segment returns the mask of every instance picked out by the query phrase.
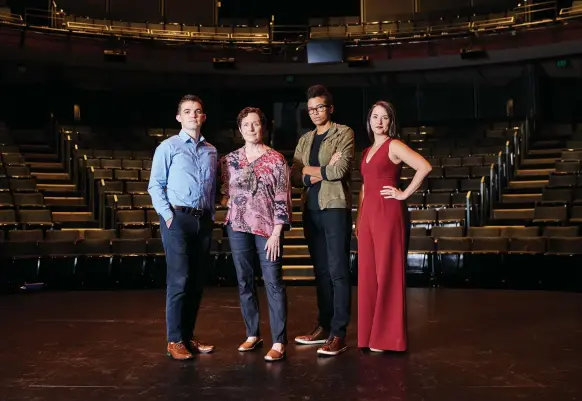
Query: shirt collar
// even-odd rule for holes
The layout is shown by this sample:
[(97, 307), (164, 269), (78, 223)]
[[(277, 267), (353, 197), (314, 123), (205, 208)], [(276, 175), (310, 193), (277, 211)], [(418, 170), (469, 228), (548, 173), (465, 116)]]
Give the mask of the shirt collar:
[(200, 135), (199, 139), (197, 143), (194, 142), (193, 138), (188, 135), (184, 130), (181, 130), (179, 134), (179, 136), (185, 143), (189, 141), (194, 143), (197, 144), (204, 142), (205, 140), (204, 136)]

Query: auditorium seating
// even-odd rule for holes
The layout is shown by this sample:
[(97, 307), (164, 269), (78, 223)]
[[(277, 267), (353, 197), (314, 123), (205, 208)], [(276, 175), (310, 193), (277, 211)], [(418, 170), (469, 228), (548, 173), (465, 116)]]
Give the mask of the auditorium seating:
[[(563, 148), (550, 149), (534, 142), (529, 154), (519, 159), (522, 165), (508, 164), (507, 145), (519, 131), (506, 122), (465, 127), (461, 132), (451, 127), (415, 127), (402, 129), (403, 140), (430, 160), (433, 170), (425, 183), (408, 201), (411, 227), (407, 272), (413, 275), (426, 277), (434, 282), (451, 279), (469, 283), (557, 285), (556, 271), (567, 276), (579, 259), (582, 234), (578, 226), (582, 220), (580, 161), (575, 139), (562, 139)], [(153, 209), (147, 187), (154, 146), (177, 130), (137, 130), (122, 141), (86, 127), (64, 127), (58, 135), (70, 138), (72, 164), (63, 167), (47, 145), (31, 145), (30, 139), (16, 143), (3, 126), (0, 172), (0, 234), (3, 265), (1, 276), (14, 287), (37, 279), (51, 286), (120, 288), (162, 286), (165, 279), (165, 260), (159, 232), (159, 218)], [(299, 189), (293, 189), (293, 229), (286, 233), (284, 245), (284, 276), (286, 280), (313, 280), (313, 270), (302, 228)], [(222, 227), (226, 211), (218, 207), (211, 248), (212, 257), (207, 273), (208, 283), (231, 286), (236, 283), (228, 241)], [(69, 193), (81, 199), (72, 203), (50, 184), (55, 177), (46, 178), (39, 169), (55, 170), (61, 166), (57, 174), (66, 175)], [(358, 149), (352, 169), (352, 189), (356, 200), (361, 186), (360, 166), (362, 154)], [(353, 237), (351, 248), (352, 275), (357, 276), (357, 240)], [(64, 220), (58, 213), (73, 215), (81, 211), (91, 216), (89, 221)], [(522, 209), (503, 209), (510, 203), (523, 207), (513, 197), (532, 205), (525, 219)], [(521, 177), (533, 178), (535, 183), (515, 192), (513, 182), (526, 181)], [(413, 176), (413, 170), (404, 167), (402, 177), (404, 188)], [(30, 146), (44, 146), (42, 154), (32, 153)], [(562, 267), (547, 269), (549, 259)], [(290, 159), (293, 151), (282, 151)], [(354, 201), (353, 218), (358, 215)], [(546, 174), (545, 181), (536, 175)]]

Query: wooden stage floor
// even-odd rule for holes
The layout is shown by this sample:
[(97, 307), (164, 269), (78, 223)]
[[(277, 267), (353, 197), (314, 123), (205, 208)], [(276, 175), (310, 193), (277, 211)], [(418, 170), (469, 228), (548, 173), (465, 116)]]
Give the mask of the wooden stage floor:
[[(33, 401), (178, 400), (397, 400), (401, 401), (432, 400), (518, 400), (553, 401), (582, 399), (582, 294), (531, 291), (408, 288), (409, 352), (401, 355), (365, 353), (356, 348), (356, 301), (348, 334), (349, 351), (334, 358), (317, 357), (315, 346), (299, 346), (290, 342), (287, 361), (270, 364), (264, 363), (263, 356), (270, 344), (264, 289), (260, 287), (263, 335), (267, 339), (265, 348), (253, 353), (239, 353), (236, 348), (245, 338), (236, 288), (208, 288), (205, 293), (197, 333), (203, 340), (217, 345), (216, 353), (198, 356), (190, 362), (171, 361), (165, 354), (164, 291), (45, 292), (0, 296), (1, 335), (0, 348), (0, 401), (27, 400)], [(289, 287), (289, 339), (311, 329), (316, 315), (314, 287)]]

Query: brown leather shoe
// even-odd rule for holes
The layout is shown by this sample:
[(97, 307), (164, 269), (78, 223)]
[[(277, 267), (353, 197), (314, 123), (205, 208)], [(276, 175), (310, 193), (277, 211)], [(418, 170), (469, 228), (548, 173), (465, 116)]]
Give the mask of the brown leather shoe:
[(271, 362), (278, 361), (284, 359), (286, 355), (286, 351), (284, 345), (281, 352), (275, 349), (271, 348), (264, 358), (266, 361)]
[(262, 339), (258, 338), (254, 341), (246, 341), (239, 346), (238, 351), (244, 352), (249, 351), (251, 351), (262, 345), (263, 341)]
[(347, 350), (347, 346), (344, 339), (334, 336), (329, 338), (323, 346), (317, 350), (317, 353), (322, 355), (333, 356), (337, 355)]
[(318, 344), (325, 344), (330, 334), (321, 327), (322, 326), (317, 326), (316, 328), (306, 335), (298, 336), (295, 338), (295, 342), (301, 344), (309, 345)]
[(175, 360), (188, 360), (193, 358), (193, 354), (187, 349), (185, 345), (181, 342), (176, 343), (170, 342), (167, 347), (167, 355)]
[(213, 351), (215, 347), (212, 345), (203, 344), (202, 342), (195, 337), (189, 341), (190, 350), (194, 352), (203, 353), (209, 353)]

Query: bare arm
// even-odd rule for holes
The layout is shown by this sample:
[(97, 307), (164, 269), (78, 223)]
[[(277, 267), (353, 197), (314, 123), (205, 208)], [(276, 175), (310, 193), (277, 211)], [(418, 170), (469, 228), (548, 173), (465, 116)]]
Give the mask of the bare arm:
[(395, 140), (390, 143), (389, 150), (389, 156), (391, 160), (395, 162), (400, 161), (408, 165), (416, 171), (416, 172), (409, 186), (402, 193), (402, 200), (404, 200), (411, 196), (422, 184), (427, 175), (429, 174), (432, 169), (430, 163), (419, 154), (410, 148), (402, 142), (398, 140)]

